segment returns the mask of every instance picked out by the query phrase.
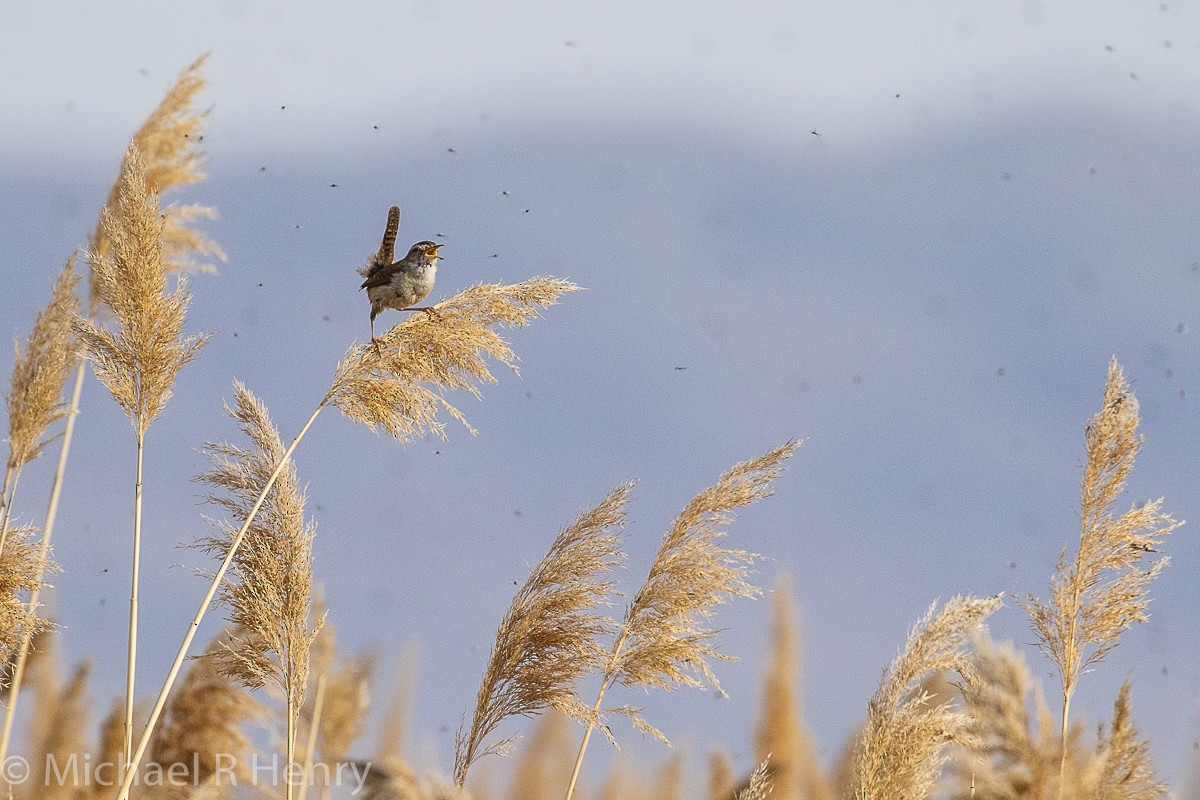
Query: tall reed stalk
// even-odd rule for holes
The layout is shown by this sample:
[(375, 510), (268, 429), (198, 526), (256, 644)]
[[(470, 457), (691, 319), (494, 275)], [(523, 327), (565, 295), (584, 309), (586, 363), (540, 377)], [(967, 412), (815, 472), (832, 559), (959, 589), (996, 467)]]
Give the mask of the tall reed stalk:
[(1061, 686), (1061, 738), (1063, 745), (1059, 768), (1058, 798), (1063, 798), (1067, 781), (1067, 741), (1072, 700), (1080, 678), (1119, 644), (1121, 634), (1133, 624), (1147, 620), (1148, 588), (1170, 559), (1157, 554), (1163, 538), (1181, 524), (1161, 512), (1161, 499), (1134, 506), (1118, 516), (1112, 508), (1123, 491), (1144, 438), (1138, 434), (1139, 406), (1115, 358), (1110, 361), (1102, 406), (1085, 427), (1085, 459), (1080, 496), (1081, 526), (1078, 549), (1073, 560), (1068, 561), (1066, 547), (1061, 552), (1046, 602), (1029, 595), (1023, 604), (1031, 620), (1040, 648), (1058, 668)]
[(136, 442), (136, 459), (127, 658), (124, 759), (128, 770), (131, 756), (136, 673), (143, 493), (143, 460), (146, 431), (166, 406), (179, 370), (194, 358), (207, 341), (207, 336), (185, 337), (182, 332), (189, 298), (182, 276), (169, 293), (163, 243), (164, 224), (157, 195), (146, 184), (146, 164), (133, 144), (126, 155), (115, 202), (102, 211), (102, 226), (107, 253), (89, 253), (96, 299), (113, 312), (115, 330), (78, 315), (75, 329), (95, 372), (133, 424)]

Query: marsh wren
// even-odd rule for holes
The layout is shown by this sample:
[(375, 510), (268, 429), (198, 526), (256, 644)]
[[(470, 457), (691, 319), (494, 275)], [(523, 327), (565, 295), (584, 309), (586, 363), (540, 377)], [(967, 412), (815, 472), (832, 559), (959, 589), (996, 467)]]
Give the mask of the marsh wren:
[(389, 211), (386, 229), (379, 250), (359, 272), (365, 279), (359, 289), (366, 289), (371, 306), (371, 339), (375, 341), (374, 320), (379, 313), (388, 308), (404, 311), (432, 311), (432, 307), (418, 307), (414, 306), (429, 295), (434, 286), (440, 244), (430, 241), (422, 241), (413, 245), (403, 259), (392, 262), (400, 214), (398, 206), (392, 206)]

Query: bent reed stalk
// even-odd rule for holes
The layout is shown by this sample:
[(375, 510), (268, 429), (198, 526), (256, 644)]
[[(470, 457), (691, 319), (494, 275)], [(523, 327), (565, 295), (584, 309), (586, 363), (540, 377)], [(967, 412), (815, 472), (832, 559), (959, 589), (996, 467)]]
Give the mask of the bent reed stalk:
[(429, 432), (444, 437), (444, 427), (436, 417), (440, 409), (466, 425), (461, 413), (427, 383), (441, 389), (462, 389), (478, 397), (478, 383), (497, 383), (486, 362), (488, 356), (515, 370), (515, 354), (494, 327), (523, 327), (539, 316), (538, 309), (553, 306), (561, 295), (578, 289), (567, 281), (541, 276), (515, 285), (476, 285), (435, 306), (436, 313), (413, 316), (392, 328), (372, 345), (354, 345), (337, 367), (331, 388), (313, 411), (265, 481), (239, 530), (229, 538), (228, 548), (184, 636), (133, 753), (118, 793), (118, 800), (127, 800), (151, 737), (196, 634), (249, 529), (302, 439), (325, 408), (336, 407), (349, 419), (386, 432), (401, 443)]

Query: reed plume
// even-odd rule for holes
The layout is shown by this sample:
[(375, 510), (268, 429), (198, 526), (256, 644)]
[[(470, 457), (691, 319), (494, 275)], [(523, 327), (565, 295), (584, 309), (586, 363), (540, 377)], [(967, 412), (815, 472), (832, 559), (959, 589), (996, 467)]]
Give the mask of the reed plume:
[(234, 682), (239, 680), (228, 675), (228, 653), (242, 651), (247, 647), (241, 640), (249, 631), (236, 631), (221, 634), (212, 641), (203, 655), (194, 660), (185, 678), (172, 698), (163, 725), (155, 731), (150, 760), (164, 771), (171, 770), (180, 777), (178, 783), (189, 788), (203, 783), (224, 769), (234, 768), (233, 779), (247, 777), (247, 757), (254, 746), (244, 727), (249, 723), (262, 719), (265, 709)]
[(1109, 731), (1102, 735), (1094, 756), (1100, 766), (1094, 792), (1090, 796), (1096, 800), (1162, 800), (1170, 796), (1169, 788), (1157, 776), (1155, 766), (1149, 754), (1149, 743), (1140, 737), (1131, 717), (1131, 684), (1127, 678), (1122, 685), (1115, 703)]
[(182, 276), (172, 291), (167, 290), (167, 268), (163, 245), (163, 221), (159, 213), (158, 196), (147, 186), (145, 163), (134, 144), (129, 147), (115, 202), (103, 209), (101, 227), (108, 245), (106, 253), (89, 253), (95, 295), (112, 311), (116, 325), (113, 331), (79, 315), (76, 319), (76, 332), (97, 376), (134, 425), (137, 447), (127, 669), (125, 762), (131, 768), (133, 718), (137, 647), (142, 501), (142, 476), (145, 433), (169, 400), (179, 370), (192, 360), (207, 341), (207, 336), (183, 336), (183, 328), (189, 296)]
[[(1071, 702), (1080, 677), (1119, 644), (1120, 636), (1130, 625), (1147, 620), (1148, 587), (1170, 560), (1158, 554), (1163, 538), (1181, 524), (1161, 512), (1161, 499), (1137, 505), (1117, 516), (1112, 508), (1123, 490), (1144, 438), (1138, 434), (1139, 407), (1115, 358), (1110, 361), (1103, 405), (1085, 427), (1085, 459), (1080, 496), (1081, 529), (1078, 549), (1073, 560), (1068, 561), (1066, 547), (1061, 552), (1046, 602), (1029, 595), (1023, 604), (1031, 620), (1040, 648), (1058, 668), (1061, 686), (1061, 738), (1067, 740)], [(1059, 798), (1063, 796), (1066, 766), (1065, 747), (1060, 765)]]
[(966, 713), (954, 710), (949, 700), (940, 701), (920, 680), (931, 673), (958, 673), (967, 686), (976, 681), (967, 647), (973, 634), (980, 629), (987, 617), (1002, 605), (1000, 597), (978, 598), (954, 597), (939, 610), (934, 603), (912, 631), (902, 652), (885, 672), (879, 688), (869, 702), (867, 724), (859, 736), (854, 753), (855, 775), (851, 796), (856, 800), (926, 800), (952, 743), (964, 743), (971, 727)]
[(720, 685), (709, 665), (710, 660), (732, 661), (737, 659), (716, 649), (716, 630), (706, 627), (717, 606), (732, 597), (754, 597), (760, 592), (745, 580), (756, 555), (740, 550), (720, 547), (719, 543), (736, 510), (771, 495), (770, 485), (780, 472), (784, 461), (799, 447), (799, 441), (791, 441), (759, 457), (736, 465), (711, 486), (698, 494), (681, 512), (663, 538), (645, 582), (629, 604), (609, 652), (601, 664), (601, 682), (596, 702), (580, 716), (587, 723), (565, 798), (571, 799), (592, 732), (603, 720), (605, 712), (627, 717), (636, 728), (667, 743), (666, 737), (643, 718), (639, 709), (627, 706), (604, 709), (603, 703), (608, 690), (617, 682), (629, 687), (672, 689), (683, 686), (703, 689), (706, 683), (720, 693)]
[(370, 686), (377, 668), (378, 658), (372, 654), (358, 654), (345, 659), (338, 668), (329, 673), (324, 705), (324, 711), (318, 725), (321, 759), (328, 764), (346, 760), (351, 747), (364, 733), (366, 716), (370, 709)]
[(509, 800), (557, 800), (565, 790), (567, 776), (560, 767), (574, 755), (569, 717), (552, 711), (541, 715), (529, 739), (521, 749), (515, 763), (508, 796)]
[[(6, 661), (17, 652), (23, 643), (48, 628), (50, 622), (40, 616), (20, 598), (31, 595), (43, 583), (47, 566), (47, 553), (45, 547), (37, 542), (37, 529), (22, 525), (11, 525), (3, 556), (0, 560), (0, 656)], [(10, 709), (15, 703), (17, 695), (15, 679), (8, 698)]]
[(75, 291), (79, 280), (71, 258), (55, 282), (48, 305), (37, 314), (27, 340), (17, 344), (6, 403), (9, 419), (8, 454), (3, 485), (0, 489), (0, 661), (12, 661), (10, 678), (14, 689), (6, 707), (0, 741), (0, 761), (5, 757), (31, 638), (48, 625), (38, 614), (38, 601), (45, 571), (54, 567), (44, 562), (49, 547), (44, 537), (38, 542), (35, 529), (13, 523), (12, 512), (18, 481), (24, 467), (40, 455), (48, 443), (47, 430), (67, 415), (62, 397), (64, 384), (78, 352), (72, 326), (79, 304)]
[(549, 707), (575, 718), (587, 717), (588, 712), (575, 693), (574, 682), (601, 667), (606, 654), (598, 639), (612, 633), (611, 619), (593, 610), (596, 605), (607, 603), (613, 584), (604, 578), (621, 560), (619, 528), (624, 524), (632, 483), (615, 488), (599, 505), (580, 514), (558, 537), (515, 596), (500, 625), (478, 695), (470, 726), (456, 735), (454, 779), (457, 786), (463, 787), (470, 766), (483, 755), (507, 752), (511, 745), (511, 737), (485, 745), (485, 740), (503, 720), (514, 715), (531, 716)]
[[(963, 688), (965, 709), (970, 719), (970, 732), (962, 754), (954, 766), (961, 789), (957, 796), (965, 800), (971, 787), (977, 800), (1042, 800), (1049, 797), (1057, 782), (1061, 743), (1040, 686), (1034, 683), (1025, 660), (1011, 644), (998, 645), (981, 632), (975, 637), (971, 668), (978, 679)], [(1078, 751), (1070, 761), (1080, 762)]]
[(770, 756), (768, 755), (756, 768), (750, 775), (748, 785), (737, 794), (736, 800), (765, 800), (772, 792), (773, 786), (771, 777)]
[(763, 679), (761, 691), (761, 716), (756, 744), (757, 757), (764, 762), (770, 757), (770, 774), (774, 796), (780, 800), (834, 800), (835, 794), (816, 752), (812, 737), (803, 719), (800, 698), (796, 689), (797, 676), (798, 628), (790, 581), (782, 575), (772, 592), (772, 652), (768, 670)]
[[(212, 468), (196, 478), (214, 489), (207, 499), (225, 511), (228, 517), (218, 522), (221, 533), (203, 540), (197, 546), (224, 559), (240, 525), (248, 523), (243, 544), (233, 555), (233, 567), (220, 590), (220, 600), (229, 610), (228, 620), (240, 633), (226, 646), (210, 654), (220, 673), (252, 689), (270, 683), (282, 692), (286, 706), (285, 764), (294, 764), (299, 716), (307, 688), (311, 647), (316, 634), (311, 620), (312, 552), (315, 525), (305, 518), (305, 498), (292, 462), (283, 460), (284, 446), (264, 404), (239, 382), (234, 383), (234, 405), (225, 408), (249, 441), (248, 446), (209, 442), (204, 451)], [(252, 521), (250, 510), (278, 464), (285, 464)]]
[(710, 751), (709, 762), (708, 793), (709, 800), (726, 800), (734, 794), (734, 785), (733, 768), (729, 756), (723, 749), (714, 748)]
[[(204, 87), (203, 69), (207, 59), (205, 54), (183, 70), (175, 83), (133, 136), (119, 171), (120, 176), (110, 190), (100, 221), (89, 242), (89, 250), (101, 260), (108, 258), (115, 242), (104, 224), (104, 212), (112, 213), (121, 203), (123, 177), (130, 168), (131, 154), (136, 153), (142, 163), (142, 171), (148, 189), (160, 197), (172, 189), (199, 183), (206, 178), (200, 167), (204, 155), (199, 146), (203, 139), (203, 126), (207, 111), (198, 111), (193, 107), (196, 96)], [(224, 261), (225, 255), (215, 241), (189, 224), (198, 219), (215, 219), (216, 209), (201, 205), (173, 205), (163, 209), (161, 238), (164, 262), (168, 270), (215, 271), (215, 267), (198, 259), (208, 256)], [(105, 301), (97, 275), (93, 270), (90, 296), (92, 312)]]
[(403, 441), (430, 433), (444, 438), (444, 424), (437, 419), (440, 410), (466, 426), (465, 418), (441, 393), (446, 390), (461, 390), (478, 397), (480, 384), (497, 382), (486, 364), (489, 357), (515, 370), (516, 354), (494, 328), (525, 326), (537, 316), (537, 309), (553, 305), (560, 296), (578, 288), (568, 282), (542, 276), (515, 285), (476, 285), (436, 305), (434, 314), (416, 314), (379, 337), (376, 345), (355, 346), (338, 366), (331, 388), (321, 404), (336, 407), (350, 420)]

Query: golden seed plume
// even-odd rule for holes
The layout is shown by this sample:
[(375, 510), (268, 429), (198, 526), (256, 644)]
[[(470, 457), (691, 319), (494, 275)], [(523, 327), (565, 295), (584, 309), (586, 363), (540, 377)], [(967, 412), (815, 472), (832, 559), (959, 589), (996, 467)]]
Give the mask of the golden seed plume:
[(230, 642), (231, 634), (225, 633), (213, 640), (203, 655), (193, 661), (185, 679), (171, 699), (164, 724), (155, 730), (150, 760), (164, 769), (174, 769), (184, 776), (183, 783), (189, 786), (205, 781), (222, 767), (239, 767), (241, 777), (246, 777), (247, 757), (252, 750), (252, 743), (245, 729), (246, 724), (264, 718), (264, 708), (224, 674), (220, 656), (239, 645)]
[[(208, 111), (197, 111), (192, 108), (195, 97), (204, 86), (203, 68), (207, 58), (205, 54), (184, 70), (160, 103), (134, 135), (119, 172), (121, 176), (111, 189), (104, 210), (110, 210), (120, 204), (122, 178), (129, 167), (130, 153), (138, 152), (144, 162), (145, 179), (150, 191), (160, 196), (172, 189), (197, 183), (206, 178), (199, 168), (202, 158), (203, 121)], [(168, 270), (186, 269), (215, 272), (214, 266), (195, 259), (208, 256), (224, 261), (225, 256), (220, 247), (205, 234), (188, 225), (200, 218), (214, 219), (215, 209), (197, 204), (165, 208), (162, 236), (164, 257)], [(110, 232), (105, 228), (102, 211), (101, 221), (91, 238), (88, 249), (102, 259), (107, 258), (113, 245)], [(94, 271), (91, 293), (93, 310), (101, 299)]]
[[(30, 763), (42, 765), (48, 764), (69, 765), (72, 758), (81, 759), (85, 756), (84, 743), (89, 714), (87, 691), (92, 666), (90, 661), (83, 661), (66, 684), (54, 683), (49, 692), (37, 680), (37, 704), (32, 718), (42, 720), (39, 726), (43, 732), (35, 741), (35, 751), (30, 756)], [(36, 796), (40, 800), (73, 800), (76, 788), (68, 781), (52, 781), (38, 786)]]
[(737, 794), (736, 800), (765, 800), (772, 792), (772, 787), (770, 758), (769, 754), (756, 768), (751, 774), (747, 786)]
[(575, 744), (572, 740), (569, 717), (560, 713), (551, 711), (541, 715), (531, 735), (516, 757), (508, 796), (509, 800), (560, 800), (567, 787), (566, 783), (569, 775), (563, 768), (574, 756)]
[[(720, 685), (710, 667), (709, 660), (732, 661), (736, 659), (715, 649), (717, 631), (706, 626), (718, 606), (731, 597), (755, 597), (760, 591), (748, 583), (749, 567), (758, 556), (742, 550), (723, 548), (719, 543), (736, 510), (771, 495), (770, 485), (780, 472), (784, 461), (799, 447), (799, 441), (791, 441), (759, 457), (736, 465), (711, 486), (698, 494), (683, 510), (665, 534), (646, 581), (627, 608), (624, 621), (606, 671), (612, 680), (630, 686), (671, 690), (681, 686), (702, 688), (707, 684), (720, 693)], [(666, 740), (642, 719), (636, 709), (620, 708), (611, 710), (629, 717), (639, 728)]]
[(940, 701), (921, 681), (931, 673), (957, 672), (968, 686), (976, 679), (966, 645), (988, 616), (1002, 605), (1000, 597), (976, 598), (967, 596), (950, 599), (939, 612), (935, 603), (913, 629), (904, 648), (885, 673), (881, 685), (868, 704), (868, 721), (855, 746), (855, 780), (850, 796), (856, 800), (926, 800), (946, 759), (950, 743), (964, 742), (969, 734), (969, 717), (944, 700)]
[(778, 800), (835, 800), (836, 794), (817, 755), (812, 736), (803, 718), (801, 701), (796, 688), (798, 675), (798, 627), (790, 580), (781, 575), (772, 593), (772, 655), (761, 688), (761, 715), (756, 744), (757, 757), (765, 762), (770, 755), (770, 775), (773, 786), (773, 796)]
[(549, 707), (579, 719), (590, 714), (575, 694), (574, 682), (599, 668), (606, 654), (598, 639), (612, 633), (612, 620), (592, 609), (608, 602), (613, 583), (604, 577), (622, 561), (619, 528), (624, 524), (632, 483), (616, 487), (599, 505), (584, 512), (562, 531), (517, 593), (502, 620), (477, 697), (469, 729), (459, 731), (456, 738), (454, 777), (456, 785), (463, 786), (470, 766), (481, 756), (506, 752), (511, 745), (511, 738), (488, 744), (484, 742), (503, 720), (514, 715), (529, 716)]
[(370, 652), (348, 657), (329, 674), (325, 698), (325, 706), (319, 727), (319, 736), (321, 759), (326, 763), (332, 764), (345, 760), (353, 744), (363, 735), (367, 713), (370, 709), (370, 687), (377, 669), (378, 657)]
[(67, 412), (62, 397), (63, 387), (79, 353), (72, 326), (81, 306), (75, 292), (80, 278), (74, 269), (73, 255), (56, 280), (49, 304), (37, 314), (29, 337), (23, 345), (18, 345), (12, 371), (11, 387), (6, 399), (9, 416), (9, 446), (8, 467), (18, 469), (39, 456), (47, 442), (45, 435), (49, 426), (63, 418)]
[(708, 793), (709, 800), (727, 800), (734, 794), (735, 788), (734, 784), (733, 767), (729, 756), (723, 749), (713, 748), (710, 752), (709, 760)]
[[(294, 462), (288, 461), (249, 528), (219, 595), (229, 610), (229, 621), (242, 632), (231, 646), (215, 651), (211, 656), (225, 674), (255, 689), (269, 682), (301, 703), (307, 683), (311, 648), (316, 634), (311, 624), (312, 552), (315, 525), (305, 517), (305, 496), (300, 487)], [(247, 446), (213, 442), (207, 443), (204, 451), (211, 468), (196, 478), (214, 489), (207, 499), (228, 513), (227, 519), (219, 521), (220, 535), (203, 539), (198, 546), (223, 558), (227, 552), (231, 538), (248, 516), (264, 485), (282, 459), (284, 446), (264, 404), (240, 382), (234, 382), (234, 404), (225, 408), (249, 441)]]
[(47, 561), (47, 549), (37, 542), (39, 529), (21, 525), (14, 525), (9, 528), (3, 550), (0, 554), (0, 662), (6, 662), (21, 644), (26, 635), (35, 636), (50, 626), (49, 621), (37, 615), (35, 609), (30, 609), (22, 599), (37, 586), (45, 585), (44, 577), (54, 566)]
[(1081, 487), (1081, 528), (1079, 548), (1073, 561), (1068, 562), (1066, 548), (1061, 553), (1047, 602), (1028, 596), (1023, 605), (1031, 619), (1039, 646), (1059, 668), (1064, 697), (1069, 700), (1081, 675), (1118, 645), (1121, 633), (1133, 624), (1147, 620), (1148, 587), (1170, 560), (1158, 554), (1163, 538), (1181, 524), (1161, 512), (1161, 499), (1134, 506), (1117, 516), (1111, 508), (1122, 492), (1143, 440), (1137, 432), (1140, 409), (1115, 358), (1110, 363), (1103, 405), (1085, 427), (1086, 459)]
[(145, 431), (165, 406), (180, 368), (192, 360), (207, 340), (207, 336), (183, 337), (182, 332), (189, 296), (182, 276), (173, 291), (166, 292), (167, 265), (163, 256), (163, 224), (158, 212), (158, 197), (148, 188), (145, 176), (145, 163), (134, 147), (130, 147), (115, 204), (104, 209), (102, 225), (111, 247), (107, 256), (94, 251), (88, 255), (98, 297), (113, 311), (117, 329), (106, 329), (81, 316), (76, 318), (76, 331), (98, 377), (139, 431)]
[(430, 432), (444, 437), (444, 425), (436, 419), (440, 410), (466, 425), (463, 415), (438, 391), (460, 389), (479, 396), (478, 383), (496, 383), (484, 359), (491, 357), (515, 370), (516, 357), (507, 342), (493, 329), (498, 326), (522, 327), (538, 316), (538, 309), (553, 305), (562, 294), (578, 289), (568, 282), (544, 276), (513, 285), (477, 285), (437, 305), (432, 313), (414, 314), (378, 338), (377, 345), (355, 346), (337, 368), (332, 387), (321, 404), (336, 406), (347, 418), (404, 441)]
[(1095, 800), (1164, 800), (1171, 795), (1168, 787), (1157, 776), (1155, 766), (1149, 752), (1149, 741), (1140, 738), (1131, 718), (1131, 684), (1127, 678), (1122, 685), (1114, 705), (1113, 717), (1107, 734), (1103, 733), (1093, 756), (1098, 763), (1097, 776), (1094, 790), (1089, 796)]

